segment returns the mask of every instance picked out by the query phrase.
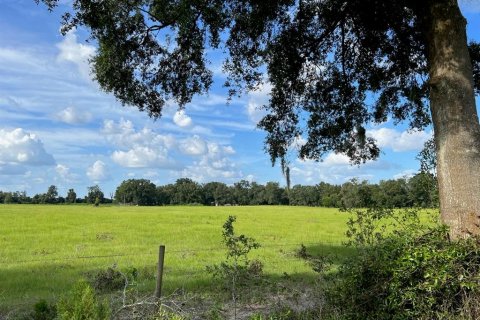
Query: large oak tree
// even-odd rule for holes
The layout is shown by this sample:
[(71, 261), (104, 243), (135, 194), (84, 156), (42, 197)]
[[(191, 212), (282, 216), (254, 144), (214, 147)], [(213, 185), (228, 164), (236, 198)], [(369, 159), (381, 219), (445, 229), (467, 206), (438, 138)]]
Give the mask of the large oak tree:
[[(457, 0), (150, 0), (73, 0), (73, 10), (64, 16), (63, 32), (79, 26), (86, 27), (98, 45), (98, 51), (92, 61), (93, 74), (103, 89), (114, 94), (123, 104), (134, 105), (158, 118), (167, 99), (175, 99), (182, 108), (190, 102), (193, 95), (207, 92), (212, 83), (212, 73), (208, 68), (206, 49), (222, 48), (227, 56), (224, 67), (229, 76), (227, 83), (233, 94), (257, 88), (263, 81), (269, 81), (273, 87), (265, 118), (258, 125), (267, 131), (266, 145), (273, 161), (284, 158), (293, 140), (302, 135), (307, 141), (300, 151), (300, 157), (318, 159), (330, 151), (345, 153), (357, 164), (378, 157), (379, 151), (374, 140), (366, 135), (366, 126), (371, 123), (382, 123), (390, 117), (396, 122), (407, 121), (412, 129), (421, 129), (433, 122), (435, 135), (442, 220), (450, 226), (452, 238), (480, 233), (480, 129), (475, 103), (475, 89), (480, 90), (480, 48), (478, 44), (468, 44), (465, 30), (466, 22), (459, 9)], [(53, 8), (59, 0), (38, 0)]]

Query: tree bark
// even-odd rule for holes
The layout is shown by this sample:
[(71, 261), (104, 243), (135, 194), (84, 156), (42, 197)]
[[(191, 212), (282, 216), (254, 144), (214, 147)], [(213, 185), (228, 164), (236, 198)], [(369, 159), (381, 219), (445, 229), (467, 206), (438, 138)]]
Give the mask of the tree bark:
[(436, 142), (437, 166), (441, 218), (442, 222), (450, 227), (450, 235), (452, 239), (463, 238), (480, 234), (480, 127), (475, 102), (471, 61), (467, 47), (466, 28), (466, 21), (461, 13), (456, 0), (430, 0), (426, 18), (428, 22), (426, 35), (428, 47), (428, 62), (430, 83), (430, 105)]

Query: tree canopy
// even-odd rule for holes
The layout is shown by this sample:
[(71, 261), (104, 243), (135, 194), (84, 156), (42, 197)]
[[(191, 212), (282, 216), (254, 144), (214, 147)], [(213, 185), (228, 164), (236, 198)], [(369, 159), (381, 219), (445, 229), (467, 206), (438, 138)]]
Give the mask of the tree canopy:
[[(429, 22), (431, 1), (398, 0), (394, 1), (366, 0), (343, 1), (339, 0), (310, 1), (276, 0), (219, 1), (182, 0), (178, 1), (154, 0), (108, 1), (74, 0), (74, 13), (65, 13), (62, 31), (66, 32), (76, 27), (85, 26), (91, 31), (91, 37), (98, 42), (98, 50), (92, 61), (93, 74), (103, 89), (114, 94), (122, 103), (135, 106), (158, 118), (167, 99), (174, 99), (182, 107), (192, 100), (192, 95), (206, 93), (212, 82), (212, 72), (208, 69), (207, 48), (221, 48), (228, 54), (223, 69), (230, 75), (227, 84), (233, 94), (244, 89), (253, 90), (266, 80), (273, 85), (267, 116), (258, 124), (268, 132), (267, 145), (273, 160), (285, 155), (287, 148), (298, 135), (307, 136), (307, 142), (300, 150), (300, 156), (317, 159), (330, 150), (346, 153), (356, 162), (378, 157), (379, 151), (372, 138), (365, 136), (365, 125), (372, 122), (385, 122), (389, 116), (396, 121), (409, 120), (410, 127), (421, 129), (430, 123), (428, 75), (428, 46), (426, 38)], [(476, 89), (480, 91), (480, 46), (472, 42), (469, 47), (473, 64)], [(59, 0), (42, 0), (53, 9)]]

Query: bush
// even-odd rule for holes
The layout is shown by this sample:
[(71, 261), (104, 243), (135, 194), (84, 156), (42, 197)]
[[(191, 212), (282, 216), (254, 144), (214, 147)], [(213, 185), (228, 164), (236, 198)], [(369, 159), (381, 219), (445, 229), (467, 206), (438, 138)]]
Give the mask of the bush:
[[(360, 320), (377, 319), (476, 319), (480, 318), (475, 302), (480, 296), (480, 252), (479, 239), (475, 238), (455, 241), (449, 241), (448, 230), (444, 225), (431, 228), (412, 227), (418, 220), (410, 209), (407, 213), (391, 212), (379, 215), (380, 210), (370, 210), (357, 214), (350, 224), (350, 236), (354, 239), (352, 243), (359, 249), (358, 254), (341, 265), (333, 286), (329, 290), (328, 294), (330, 305), (340, 309), (344, 319), (356, 319)], [(382, 226), (391, 225), (378, 233), (378, 226)]]
[(215, 277), (225, 280), (229, 284), (233, 282), (233, 285), (245, 283), (245, 281), (253, 277), (260, 276), (263, 270), (263, 265), (261, 261), (257, 260), (249, 260), (248, 255), (251, 250), (259, 248), (260, 244), (255, 241), (255, 239), (242, 235), (236, 235), (233, 224), (237, 218), (233, 216), (229, 216), (223, 226), (222, 241), (226, 248), (226, 260), (217, 265), (207, 266), (207, 271)]
[(58, 320), (106, 320), (110, 319), (110, 309), (107, 303), (98, 301), (93, 289), (87, 282), (81, 281), (75, 285), (69, 296), (60, 300), (57, 306)]
[(122, 273), (115, 269), (110, 267), (105, 270), (100, 270), (91, 276), (92, 279), (90, 281), (94, 289), (99, 292), (110, 292), (125, 288), (125, 281), (126, 281), (125, 277)]
[(56, 318), (57, 313), (55, 305), (50, 304), (46, 300), (42, 299), (43, 300), (39, 300), (33, 307), (33, 311), (30, 314), (20, 317), (20, 319), (25, 320), (52, 320)]

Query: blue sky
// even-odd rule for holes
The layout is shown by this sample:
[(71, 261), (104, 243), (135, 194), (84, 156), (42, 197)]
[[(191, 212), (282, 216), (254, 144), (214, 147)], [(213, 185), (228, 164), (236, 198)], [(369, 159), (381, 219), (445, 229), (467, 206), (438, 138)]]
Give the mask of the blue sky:
[[(158, 185), (170, 183), (181, 177), (191, 178), (199, 182), (220, 181), (231, 184), (242, 179), (252, 180), (262, 183), (277, 181), (284, 183), (279, 167), (272, 167), (263, 146), (264, 133), (254, 126), (261, 117), (261, 113), (257, 108), (268, 101), (268, 85), (227, 105), (226, 93), (221, 87), (224, 77), (221, 72), (221, 61), (212, 61), (216, 82), (209, 95), (196, 97), (184, 112), (179, 112), (176, 105), (170, 103), (160, 120), (154, 121), (133, 107), (122, 107), (112, 96), (101, 91), (91, 79), (87, 60), (95, 51), (95, 47), (84, 41), (86, 33), (80, 29), (63, 37), (59, 32), (61, 8), (50, 14), (44, 6), (36, 6), (33, 0), (0, 0), (0, 125), (0, 191), (25, 191), (30, 195), (43, 192), (52, 184), (58, 187), (60, 195), (65, 195), (69, 188), (74, 188), (78, 195), (85, 195), (88, 186), (98, 184), (108, 197), (123, 180), (131, 178), (147, 178)], [(359, 167), (351, 166), (343, 155), (329, 153), (322, 162), (291, 160), (291, 184), (316, 184), (322, 181), (339, 184), (355, 177), (375, 182), (411, 174), (418, 170), (419, 164), (414, 158), (432, 132), (428, 129), (424, 132), (407, 132), (406, 127), (387, 124), (369, 128), (368, 134), (376, 137), (383, 151), (380, 158)], [(468, 39), (480, 41), (480, 0), (465, 0), (460, 3), (468, 22)]]

